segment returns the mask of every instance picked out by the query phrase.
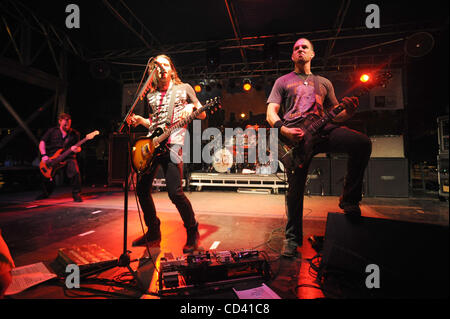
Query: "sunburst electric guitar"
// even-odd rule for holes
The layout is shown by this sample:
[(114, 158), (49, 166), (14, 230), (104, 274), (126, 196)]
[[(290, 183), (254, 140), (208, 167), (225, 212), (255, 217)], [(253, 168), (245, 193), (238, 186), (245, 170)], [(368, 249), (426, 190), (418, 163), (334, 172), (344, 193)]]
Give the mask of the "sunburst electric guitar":
[[(74, 152), (70, 148), (64, 151), (63, 147), (54, 153), (46, 162), (42, 161), (40, 163), (40, 170), (43, 176), (51, 180), (52, 180), (57, 170), (65, 165), (64, 161), (69, 155)], [(81, 140), (76, 144), (74, 146), (78, 147), (87, 141), (92, 139), (99, 134), (99, 131), (94, 131), (88, 134), (87, 134), (85, 138)]]
[(191, 113), (189, 116), (179, 121), (169, 128), (165, 130), (159, 127), (152, 133), (150, 137), (142, 137), (137, 139), (134, 143), (131, 149), (131, 161), (133, 169), (139, 174), (145, 173), (150, 167), (156, 156), (166, 152), (165, 142), (171, 134), (174, 131), (185, 126), (195, 119), (198, 115), (205, 111), (210, 110), (212, 113), (220, 107), (220, 97), (216, 97), (210, 100), (209, 100), (200, 108)]
[[(289, 127), (294, 127), (301, 128), (305, 134), (300, 142), (294, 143), (280, 134), (279, 141), (279, 157), (283, 163), (286, 169), (293, 170), (297, 167), (302, 167), (310, 161), (314, 155), (314, 149), (317, 144), (323, 141), (324, 137), (321, 133), (322, 128), (328, 123), (332, 121), (335, 117), (345, 109), (344, 105), (341, 103), (334, 108), (322, 117), (315, 114), (310, 114), (304, 118), (299, 119), (298, 121), (287, 124), (283, 124)], [(376, 78), (371, 82), (362, 87), (360, 91), (356, 96), (357, 97), (364, 95), (372, 88), (376, 86), (386, 85), (386, 84), (391, 77), (391, 73), (383, 73)]]

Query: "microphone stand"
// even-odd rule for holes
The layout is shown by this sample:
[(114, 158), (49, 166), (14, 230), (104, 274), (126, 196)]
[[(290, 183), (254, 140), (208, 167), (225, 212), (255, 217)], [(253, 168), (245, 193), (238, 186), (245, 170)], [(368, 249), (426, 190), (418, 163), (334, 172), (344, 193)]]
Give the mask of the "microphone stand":
[[(146, 293), (148, 289), (144, 288), (137, 275), (137, 272), (132, 269), (130, 265), (131, 261), (130, 256), (131, 251), (127, 250), (127, 234), (128, 212), (128, 199), (129, 177), (130, 156), (129, 156), (131, 140), (131, 131), (128, 120), (137, 104), (143, 97), (147, 91), (152, 81), (157, 68), (155, 67), (146, 81), (140, 90), (133, 104), (124, 119), (118, 130), (119, 135), (127, 128), (126, 133), (128, 136), (128, 149), (126, 153), (125, 178), (123, 185), (124, 193), (124, 217), (123, 240), (123, 250), (121, 255), (118, 260), (99, 269), (83, 275), (85, 277), (111, 269), (118, 266), (128, 268), (128, 269), (137, 283), (139, 289), (144, 293)], [(149, 257), (145, 258), (146, 259), (152, 260), (152, 256), (148, 250)], [(134, 259), (133, 261), (139, 261), (142, 259)]]

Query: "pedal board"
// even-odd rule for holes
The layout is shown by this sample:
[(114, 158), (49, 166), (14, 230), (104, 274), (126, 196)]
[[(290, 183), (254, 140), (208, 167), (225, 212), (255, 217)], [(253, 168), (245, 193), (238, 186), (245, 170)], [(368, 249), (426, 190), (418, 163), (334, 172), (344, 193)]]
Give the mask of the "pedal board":
[(269, 277), (269, 266), (266, 260), (259, 250), (238, 250), (236, 251), (203, 252), (185, 255), (181, 257), (174, 258), (171, 253), (167, 253), (160, 259), (158, 283), (158, 294), (166, 294), (184, 292), (188, 292), (201, 288), (225, 287), (227, 284), (231, 284), (248, 280), (265, 279)]
[(88, 245), (83, 245), (75, 247), (67, 248), (62, 248), (58, 250), (58, 254), (57, 259), (61, 264), (66, 266), (70, 264), (74, 264), (78, 266), (81, 273), (92, 269), (93, 268), (102, 267), (116, 262), (117, 258), (107, 251), (96, 244), (90, 244)]

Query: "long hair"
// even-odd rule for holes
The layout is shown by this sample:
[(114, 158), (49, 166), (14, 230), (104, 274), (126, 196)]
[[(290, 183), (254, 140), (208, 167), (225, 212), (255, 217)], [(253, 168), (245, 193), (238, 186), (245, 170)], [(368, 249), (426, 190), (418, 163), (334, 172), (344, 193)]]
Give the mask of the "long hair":
[[(160, 57), (167, 59), (169, 61), (172, 71), (171, 77), (174, 84), (181, 84), (182, 82), (179, 77), (175, 67), (171, 58), (165, 54), (161, 54), (157, 56), (149, 63), (149, 70), (151, 70), (154, 68), (155, 64), (154, 60), (155, 60)], [(159, 77), (155, 76), (152, 81), (151, 86), (151, 92), (157, 91), (158, 83), (160, 79)]]

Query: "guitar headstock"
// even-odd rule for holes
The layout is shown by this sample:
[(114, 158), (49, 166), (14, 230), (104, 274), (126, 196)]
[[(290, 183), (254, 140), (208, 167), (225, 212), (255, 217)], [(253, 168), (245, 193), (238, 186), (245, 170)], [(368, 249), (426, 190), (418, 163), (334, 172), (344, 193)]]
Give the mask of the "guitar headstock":
[(220, 97), (213, 97), (215, 98), (206, 101), (205, 106), (206, 109), (210, 110), (211, 114), (212, 114), (222, 107), (221, 105), (221, 101)]
[(95, 131), (94, 131), (86, 135), (86, 139), (90, 140), (91, 139), (92, 139), (96, 136), (100, 134), (101, 133), (97, 130)]

